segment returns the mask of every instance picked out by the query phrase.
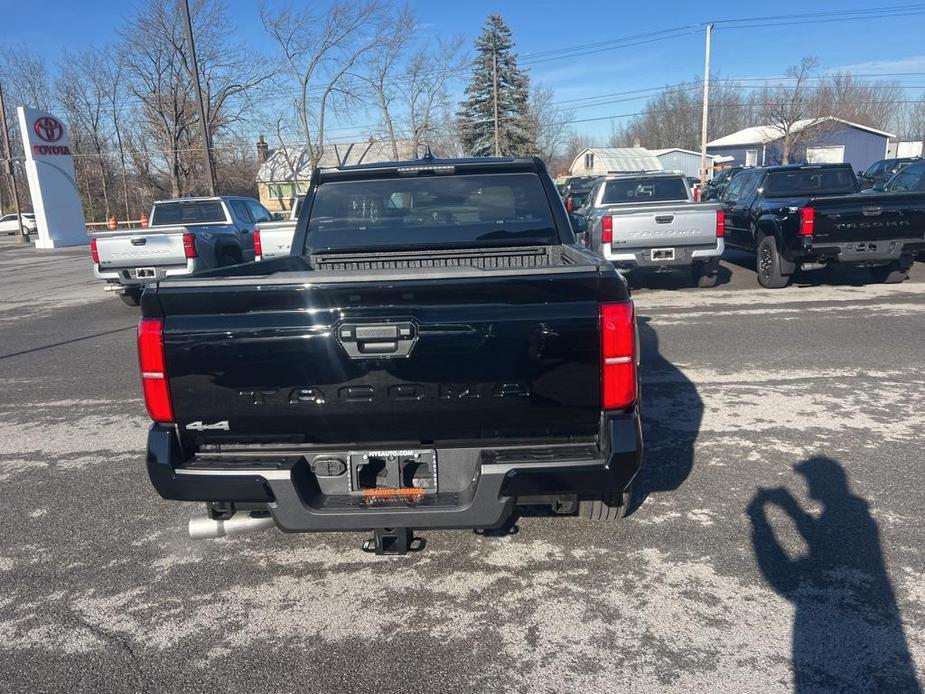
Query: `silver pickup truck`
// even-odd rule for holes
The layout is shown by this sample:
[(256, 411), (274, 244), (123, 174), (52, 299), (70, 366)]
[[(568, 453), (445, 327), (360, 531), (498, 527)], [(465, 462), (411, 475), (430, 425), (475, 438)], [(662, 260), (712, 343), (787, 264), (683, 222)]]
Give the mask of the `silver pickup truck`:
[(203, 270), (255, 260), (255, 245), (253, 236), (258, 224), (269, 222), (271, 215), (257, 200), (244, 197), (223, 196), (219, 197), (174, 199), (154, 202), (148, 229), (99, 232), (90, 235), (94, 276), (107, 282), (106, 290), (118, 292), (127, 305), (137, 305), (145, 284), (169, 277), (187, 275)]
[(576, 214), (587, 245), (624, 272), (684, 270), (691, 272), (698, 287), (714, 287), (718, 277), (719, 260), (724, 250), (725, 216), (718, 203), (695, 203), (684, 175), (679, 172), (646, 172), (642, 173), (608, 175), (598, 180), (581, 209)]
[(256, 260), (264, 260), (282, 256), (290, 255), (292, 243), (299, 214), (305, 195), (299, 195), (296, 200), (290, 212), (288, 220), (277, 221), (261, 224), (259, 229), (255, 233), (254, 239), (256, 251)]

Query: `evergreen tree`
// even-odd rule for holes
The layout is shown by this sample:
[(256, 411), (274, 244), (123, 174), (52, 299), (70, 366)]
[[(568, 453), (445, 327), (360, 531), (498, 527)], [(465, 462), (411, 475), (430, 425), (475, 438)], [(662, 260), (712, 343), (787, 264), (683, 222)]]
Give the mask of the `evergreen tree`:
[(478, 53), (466, 92), (466, 100), (460, 104), (461, 108), (458, 113), (460, 138), (466, 153), (476, 156), (491, 156), (495, 154), (495, 113), (494, 60), (497, 59), (497, 104), (500, 154), (506, 156), (526, 156), (534, 153), (535, 145), (529, 110), (529, 75), (517, 66), (517, 55), (511, 51), (514, 45), (510, 29), (500, 15), (489, 15), (482, 33), (474, 45)]

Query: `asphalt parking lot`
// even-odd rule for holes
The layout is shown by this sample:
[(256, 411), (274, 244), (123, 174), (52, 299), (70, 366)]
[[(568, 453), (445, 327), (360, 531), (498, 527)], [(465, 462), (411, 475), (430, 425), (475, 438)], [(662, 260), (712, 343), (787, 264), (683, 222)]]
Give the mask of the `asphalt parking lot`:
[(901, 285), (871, 285), (864, 272), (816, 271), (786, 290), (760, 290), (745, 256), (728, 256), (718, 288), (700, 291), (664, 277), (635, 292), (641, 324), (647, 456), (630, 517), (618, 524), (591, 524), (576, 518), (522, 516), (512, 534), (492, 538), (461, 531), (427, 532), (424, 552), (384, 559), (361, 552), (362, 534), (288, 535), (272, 531), (216, 541), (190, 542), (184, 528), (193, 508), (160, 500), (148, 484), (142, 461), (147, 421), (140, 398), (133, 337), (138, 312), (103, 292), (91, 275), (86, 249), (41, 253), (0, 239), (0, 690), (40, 692), (171, 691), (466, 692), (658, 692), (919, 691), (925, 676), (925, 562), (922, 501), (925, 478), (922, 414), (925, 409), (925, 262)]

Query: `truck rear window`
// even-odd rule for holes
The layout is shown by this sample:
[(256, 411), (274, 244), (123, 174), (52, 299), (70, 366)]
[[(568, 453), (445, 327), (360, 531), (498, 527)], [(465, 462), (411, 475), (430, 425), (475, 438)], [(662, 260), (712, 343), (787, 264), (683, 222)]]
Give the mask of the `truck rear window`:
[(684, 201), (688, 199), (687, 188), (684, 180), (679, 177), (671, 177), (657, 178), (644, 178), (611, 180), (606, 182), (602, 198), (602, 204), (612, 204), (641, 202)]
[(800, 169), (781, 171), (776, 171), (769, 173), (764, 188), (765, 197), (798, 197), (820, 195), (848, 194), (857, 192), (857, 184), (856, 179), (851, 169), (845, 168), (811, 169)]
[(549, 245), (558, 243), (558, 237), (545, 191), (537, 174), (511, 173), (389, 178), (385, 179), (334, 182), (319, 184), (312, 203), (306, 245), (306, 252), (316, 252), (466, 247), (470, 248), (521, 245)]
[(187, 224), (217, 223), (227, 222), (223, 207), (220, 201), (208, 200), (170, 202), (154, 204), (150, 226), (182, 225)]

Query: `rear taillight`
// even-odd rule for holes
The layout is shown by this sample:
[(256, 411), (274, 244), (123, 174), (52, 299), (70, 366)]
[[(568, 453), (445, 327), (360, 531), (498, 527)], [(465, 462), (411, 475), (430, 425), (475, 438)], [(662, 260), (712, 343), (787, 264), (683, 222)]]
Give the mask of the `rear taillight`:
[(725, 234), (726, 218), (725, 211), (721, 209), (716, 211), (716, 221), (715, 232), (716, 238), (724, 238)]
[(632, 300), (623, 303), (605, 304), (600, 307), (602, 367), (602, 410), (624, 409), (634, 404), (637, 396), (636, 343), (634, 306)]
[(163, 334), (163, 319), (141, 318), (138, 327), (138, 349), (145, 404), (150, 417), (153, 421), (161, 423), (170, 423), (174, 421), (174, 417), (167, 379)]
[(602, 229), (602, 244), (610, 244), (613, 239), (613, 217), (609, 215), (603, 216), (601, 221)]
[(195, 234), (187, 232), (183, 234), (183, 241), (184, 253), (186, 258), (196, 258), (198, 255), (195, 243)]
[(812, 236), (814, 233), (815, 209), (811, 207), (805, 207), (800, 209), (800, 221), (799, 234), (802, 236)]
[(262, 252), (262, 248), (261, 233), (259, 229), (255, 229), (253, 233), (253, 240), (255, 255), (255, 260), (261, 260)]
[(100, 260), (98, 251), (97, 240), (95, 237), (90, 240), (90, 249), (92, 261), (95, 264), (99, 264)]
[(574, 211), (574, 205), (573, 200), (571, 195), (565, 197), (565, 202), (566, 210), (570, 213)]

